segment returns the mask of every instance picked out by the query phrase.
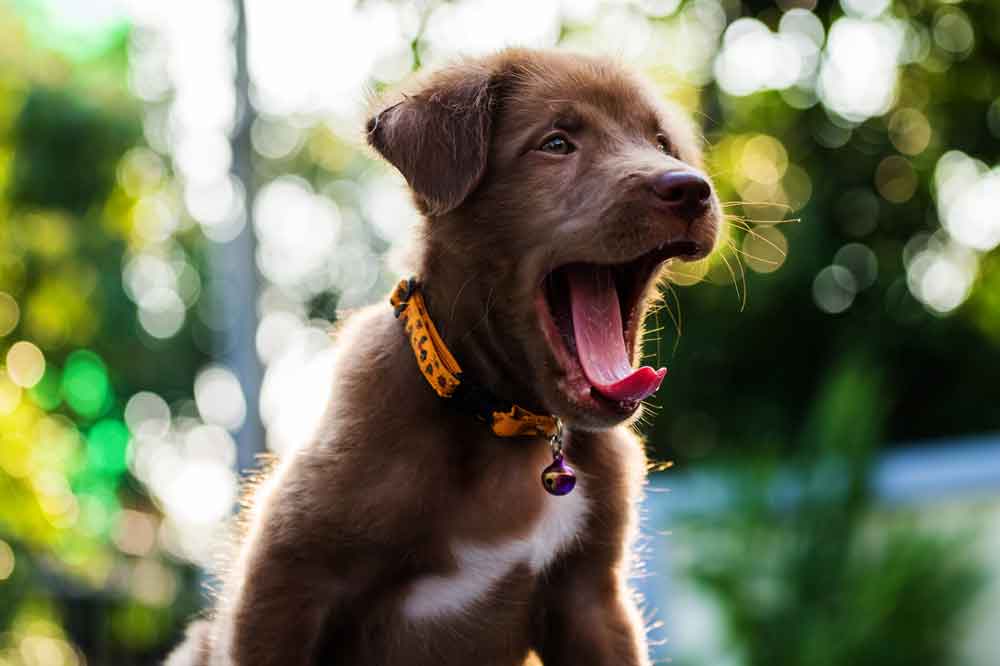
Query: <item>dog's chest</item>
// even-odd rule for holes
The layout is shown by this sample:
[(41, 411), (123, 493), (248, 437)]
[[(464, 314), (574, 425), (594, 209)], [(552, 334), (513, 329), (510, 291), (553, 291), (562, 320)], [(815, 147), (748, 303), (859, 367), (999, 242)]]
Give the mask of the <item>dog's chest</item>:
[(404, 599), (402, 609), (407, 619), (420, 619), (442, 617), (471, 610), (477, 602), (488, 596), (506, 575), (519, 565), (525, 565), (535, 574), (541, 572), (575, 541), (583, 528), (588, 510), (588, 500), (581, 478), (572, 494), (560, 497), (546, 496), (542, 511), (528, 533), (522, 537), (494, 543), (482, 543), (455, 541), (450, 546), (456, 565), (454, 570), (444, 575), (430, 575), (417, 579)]

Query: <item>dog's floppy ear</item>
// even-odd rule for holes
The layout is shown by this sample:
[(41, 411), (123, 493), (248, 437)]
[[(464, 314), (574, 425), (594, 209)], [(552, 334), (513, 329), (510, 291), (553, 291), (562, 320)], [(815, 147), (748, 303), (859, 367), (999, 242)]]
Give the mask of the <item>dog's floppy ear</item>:
[(420, 90), (378, 113), (367, 122), (367, 137), (368, 143), (403, 174), (428, 215), (440, 215), (453, 210), (476, 188), (485, 173), (490, 139), (495, 92), (492, 71), (483, 65), (470, 63), (452, 67), (438, 73)]

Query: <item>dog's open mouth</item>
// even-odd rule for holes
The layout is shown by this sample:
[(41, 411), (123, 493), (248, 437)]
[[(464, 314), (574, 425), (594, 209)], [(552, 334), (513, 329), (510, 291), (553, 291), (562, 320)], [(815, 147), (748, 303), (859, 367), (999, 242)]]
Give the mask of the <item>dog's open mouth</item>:
[(554, 351), (570, 375), (578, 375), (577, 367), (589, 385), (591, 396), (609, 401), (620, 411), (632, 411), (640, 401), (657, 391), (666, 373), (666, 367), (657, 370), (649, 366), (634, 368), (631, 361), (639, 325), (640, 299), (658, 267), (667, 260), (676, 257), (694, 258), (698, 253), (698, 245), (688, 240), (664, 244), (637, 259), (621, 264), (572, 263), (557, 268), (545, 277), (541, 290), (540, 315)]

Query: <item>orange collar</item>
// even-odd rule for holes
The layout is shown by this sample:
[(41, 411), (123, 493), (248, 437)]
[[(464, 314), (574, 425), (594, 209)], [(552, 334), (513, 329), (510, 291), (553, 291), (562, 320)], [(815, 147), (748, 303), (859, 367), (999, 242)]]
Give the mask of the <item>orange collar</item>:
[(447, 348), (428, 313), (415, 278), (401, 280), (390, 299), (396, 315), (403, 323), (420, 370), (434, 391), (441, 397), (453, 401), (463, 411), (472, 413), (476, 418), (489, 424), (494, 434), (503, 437), (531, 436), (554, 438), (559, 432), (559, 421), (555, 416), (535, 414), (515, 404), (501, 400), (485, 389), (464, 379), (459, 364)]

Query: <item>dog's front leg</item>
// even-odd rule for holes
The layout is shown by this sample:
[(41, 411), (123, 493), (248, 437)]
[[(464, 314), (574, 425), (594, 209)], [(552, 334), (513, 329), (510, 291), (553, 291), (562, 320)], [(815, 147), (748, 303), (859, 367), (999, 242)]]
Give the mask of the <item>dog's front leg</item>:
[(643, 623), (630, 593), (616, 569), (577, 561), (569, 563), (552, 572), (543, 585), (536, 625), (535, 649), (545, 666), (649, 666)]
[(239, 666), (310, 666), (314, 664), (322, 632), (335, 608), (343, 606), (343, 596), (324, 571), (312, 571), (310, 565), (299, 560), (271, 555), (255, 558), (260, 565), (252, 567), (235, 599), (231, 611), (229, 644), (227, 652), (232, 664)]

